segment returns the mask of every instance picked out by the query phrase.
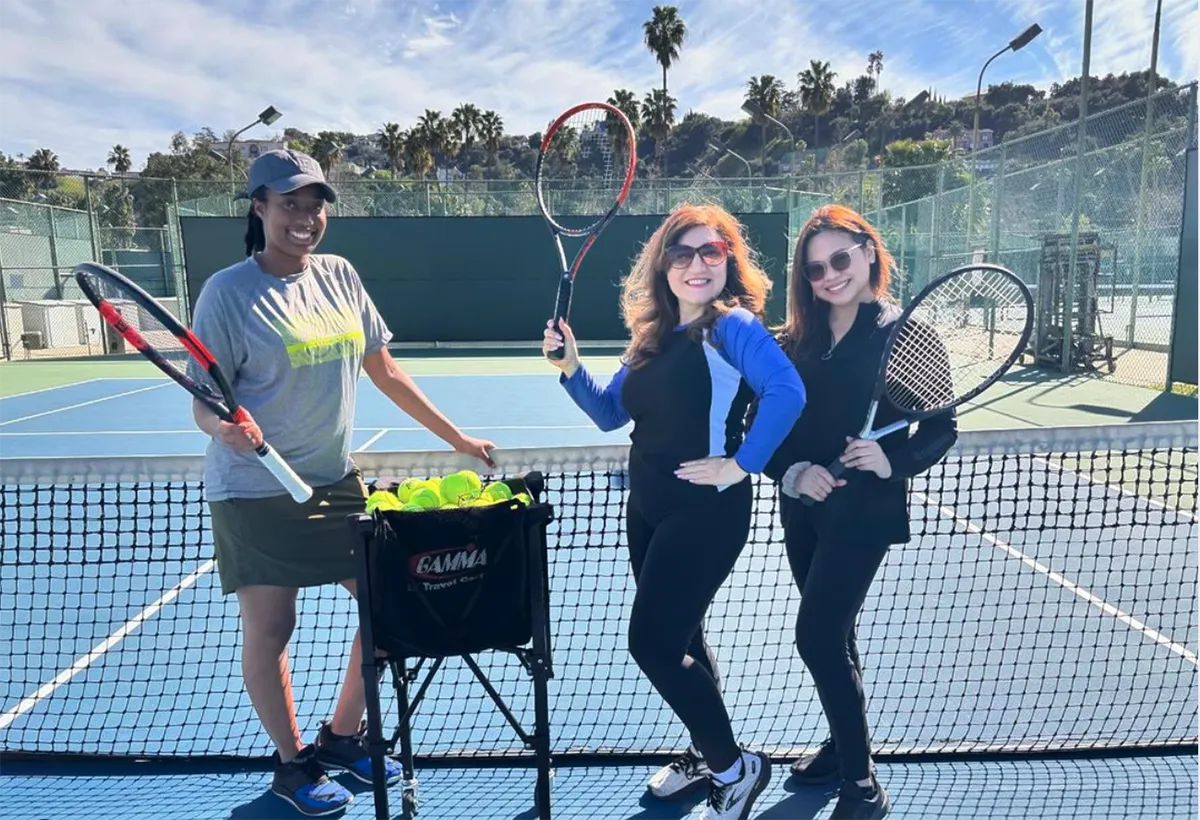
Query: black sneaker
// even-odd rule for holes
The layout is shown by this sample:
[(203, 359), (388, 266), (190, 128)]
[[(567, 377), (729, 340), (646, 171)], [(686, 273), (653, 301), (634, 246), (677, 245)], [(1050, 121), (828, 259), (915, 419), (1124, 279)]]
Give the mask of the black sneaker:
[(817, 784), (830, 782), (840, 777), (840, 764), (835, 744), (832, 738), (827, 738), (816, 752), (803, 756), (793, 763), (791, 770), (792, 775), (795, 780), (801, 783)]
[(872, 785), (865, 788), (852, 781), (845, 782), (841, 787), (839, 798), (831, 815), (831, 820), (879, 820), (887, 815), (890, 810), (888, 796), (876, 778), (872, 775)]
[(298, 756), (288, 763), (282, 763), (277, 752), (273, 756), (275, 765), (271, 791), (307, 816), (323, 816), (336, 813), (346, 808), (353, 800), (353, 795), (342, 785), (329, 779), (324, 769), (317, 760), (314, 748), (310, 745), (301, 750)]
[[(344, 736), (334, 734), (330, 723), (322, 721), (315, 746), (317, 760), (328, 767), (345, 770), (362, 782), (369, 784), (373, 784), (371, 762), (366, 743), (366, 724), (364, 720), (360, 725), (359, 731), (352, 735)], [(390, 787), (402, 779), (402, 768), (395, 760), (384, 756), (385, 783)]]

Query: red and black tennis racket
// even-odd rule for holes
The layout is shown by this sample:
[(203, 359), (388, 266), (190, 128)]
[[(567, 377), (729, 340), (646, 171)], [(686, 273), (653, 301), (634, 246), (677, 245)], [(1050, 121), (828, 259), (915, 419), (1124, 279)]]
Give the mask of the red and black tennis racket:
[[(551, 231), (560, 261), (561, 273), (554, 317), (555, 325), (569, 317), (574, 280), (584, 256), (627, 199), (636, 169), (636, 137), (628, 118), (620, 109), (608, 103), (588, 102), (569, 108), (548, 127), (542, 139), (535, 171), (535, 187), (538, 206)], [(562, 241), (563, 236), (585, 239), (568, 266)], [(562, 359), (565, 347), (550, 352), (549, 358)]]
[[(246, 412), (237, 403), (232, 390), (218, 363), (197, 337), (142, 288), (121, 274), (102, 265), (88, 262), (76, 266), (74, 275), (78, 284), (106, 322), (144, 356), (227, 423), (239, 423), (248, 419)], [(256, 450), (260, 460), (299, 504), (312, 497), (312, 488), (301, 479), (279, 454), (264, 441)]]
[[(948, 272), (927, 285), (912, 301), (895, 322), (885, 346), (867, 416), (859, 438), (875, 441), (929, 416), (943, 413), (972, 399), (994, 384), (1026, 350), (1033, 328), (1034, 306), (1028, 286), (1012, 272), (995, 264), (973, 263)], [(880, 401), (887, 399), (905, 418), (877, 429), (872, 429)], [(848, 469), (839, 458), (826, 467), (835, 480)], [(810, 507), (816, 500), (802, 494), (801, 501)]]

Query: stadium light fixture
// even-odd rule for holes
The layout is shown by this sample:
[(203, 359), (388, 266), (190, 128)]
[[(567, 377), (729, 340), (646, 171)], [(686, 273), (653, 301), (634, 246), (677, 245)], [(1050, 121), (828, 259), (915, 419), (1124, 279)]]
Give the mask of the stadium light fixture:
[[(796, 145), (794, 136), (788, 127), (780, 121), (766, 113), (757, 103), (747, 99), (741, 106), (741, 110), (753, 117), (760, 117), (769, 121), (783, 129), (787, 134), (791, 144), (791, 152), (789, 158), (789, 177), (794, 171), (794, 167), (796, 160)], [(765, 143), (763, 148), (765, 160)]]
[(1042, 32), (1041, 26), (1035, 23), (1009, 42), (1007, 46), (991, 56), (981, 69), (978, 80), (975, 101), (974, 120), (972, 138), (972, 155), (978, 150), (982, 78), (989, 64), (999, 56), (1010, 50), (1015, 52), (1026, 46)]
[(253, 122), (236, 132), (229, 140), (226, 148), (229, 168), (229, 177), (231, 184), (234, 180), (234, 167), (233, 163), (234, 151), (234, 143), (241, 134), (260, 124), (271, 125), (278, 121), (283, 114), (273, 106), (269, 106), (261, 112)]

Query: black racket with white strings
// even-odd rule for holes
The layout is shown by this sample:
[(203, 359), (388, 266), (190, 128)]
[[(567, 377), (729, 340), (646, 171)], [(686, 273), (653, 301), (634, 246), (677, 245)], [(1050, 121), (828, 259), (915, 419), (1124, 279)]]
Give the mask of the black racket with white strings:
[[(235, 424), (248, 420), (248, 415), (238, 404), (225, 375), (211, 353), (195, 335), (142, 288), (120, 273), (95, 263), (82, 263), (75, 268), (74, 277), (85, 294), (102, 316), (126, 341), (224, 421)], [(306, 501), (312, 496), (312, 488), (301, 479), (279, 454), (264, 441), (255, 450), (261, 461), (298, 503)]]
[[(590, 102), (574, 106), (561, 114), (547, 129), (541, 143), (535, 171), (535, 187), (538, 206), (551, 231), (560, 262), (561, 272), (554, 315), (555, 326), (569, 317), (574, 280), (583, 259), (599, 235), (607, 226), (628, 197), (636, 167), (636, 137), (628, 118), (619, 108), (607, 103)], [(585, 239), (569, 265), (562, 242), (563, 236)], [(550, 359), (561, 359), (566, 351), (565, 347), (549, 352)]]
[[(859, 438), (875, 441), (928, 417), (943, 413), (976, 397), (993, 384), (1020, 358), (1028, 344), (1034, 321), (1033, 299), (1027, 286), (1012, 271), (989, 263), (974, 263), (949, 272), (930, 283), (913, 300), (895, 323), (886, 343), (869, 410)], [(903, 414), (905, 418), (877, 429), (871, 429), (881, 401), (886, 400)], [(838, 459), (826, 468), (836, 481), (848, 468)], [(803, 494), (802, 503), (811, 506), (816, 500)]]

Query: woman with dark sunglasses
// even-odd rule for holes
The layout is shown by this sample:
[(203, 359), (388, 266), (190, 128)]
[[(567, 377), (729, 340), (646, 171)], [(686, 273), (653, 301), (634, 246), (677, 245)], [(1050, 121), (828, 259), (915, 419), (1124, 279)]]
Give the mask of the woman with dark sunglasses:
[[(717, 665), (701, 628), (706, 610), (736, 563), (748, 539), (753, 498), (750, 474), (759, 473), (803, 410), (805, 390), (794, 367), (761, 322), (771, 281), (753, 261), (739, 223), (720, 207), (682, 205), (651, 235), (624, 286), (622, 308), (631, 339), (619, 370), (606, 387), (600, 386), (580, 362), (575, 339), (569, 325), (546, 323), (543, 352), (563, 349), (560, 382), (579, 407), (603, 430), (615, 430), (632, 421), (626, 526), (635, 590), (628, 636), (630, 655), (690, 732), (692, 743), (684, 755), (649, 778), (649, 792), (670, 800), (707, 786), (709, 794), (702, 820), (744, 820), (771, 776), (768, 756), (744, 751), (737, 743), (720, 689)], [(746, 411), (753, 396), (758, 398), (757, 419), (747, 430)]]
[[(794, 762), (791, 773), (798, 782), (823, 783), (842, 777), (843, 783), (832, 818), (882, 818), (889, 812), (888, 797), (876, 777), (871, 759), (861, 664), (856, 644), (855, 621), (889, 546), (910, 540), (906, 481), (942, 459), (958, 437), (954, 413), (923, 420), (910, 438), (907, 428), (875, 442), (857, 438), (867, 414), (886, 339), (901, 311), (888, 292), (894, 262), (878, 232), (859, 214), (842, 205), (818, 208), (799, 233), (789, 285), (788, 318), (779, 341), (806, 384), (808, 400), (803, 414), (763, 471), (780, 485), (780, 511), (788, 556), (801, 597), (796, 626), (796, 646), (812, 678), (832, 733), (816, 753)], [(880, 427), (904, 417), (896, 409), (881, 401), (874, 424)], [(825, 467), (837, 458), (849, 469), (836, 481)], [(797, 501), (804, 494), (818, 502), (809, 507)]]

